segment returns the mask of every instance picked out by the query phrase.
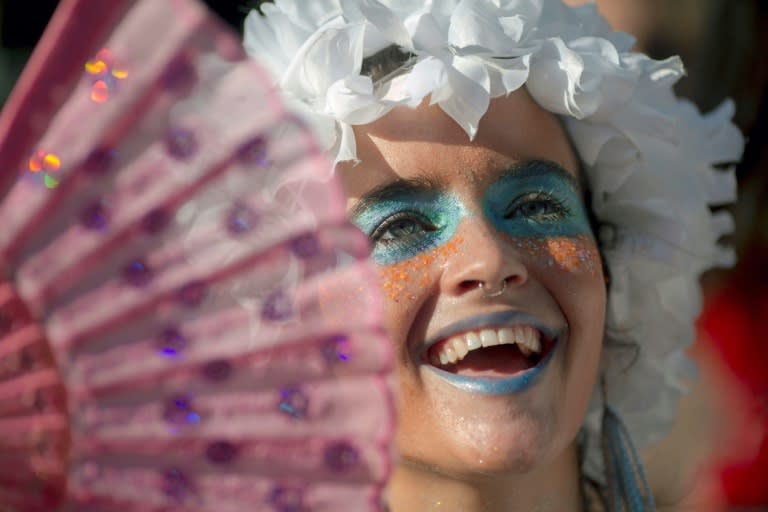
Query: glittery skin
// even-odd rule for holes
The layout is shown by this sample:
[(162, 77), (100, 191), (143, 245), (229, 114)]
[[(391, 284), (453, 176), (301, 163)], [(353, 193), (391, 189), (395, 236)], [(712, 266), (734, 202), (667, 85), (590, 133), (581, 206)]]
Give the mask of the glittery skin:
[(404, 299), (416, 299), (413, 295), (408, 293), (409, 288), (415, 284), (423, 288), (430, 284), (432, 269), (441, 267), (450, 256), (457, 253), (463, 241), (462, 236), (456, 236), (443, 245), (404, 261), (380, 269), (380, 273), (383, 289), (388, 299), (395, 302), (399, 302)]
[(544, 262), (546, 266), (573, 273), (587, 273), (595, 277), (600, 269), (600, 256), (594, 239), (588, 235), (578, 235), (571, 237), (562, 236), (558, 237), (532, 238), (511, 238), (511, 241), (518, 250), (532, 260)]

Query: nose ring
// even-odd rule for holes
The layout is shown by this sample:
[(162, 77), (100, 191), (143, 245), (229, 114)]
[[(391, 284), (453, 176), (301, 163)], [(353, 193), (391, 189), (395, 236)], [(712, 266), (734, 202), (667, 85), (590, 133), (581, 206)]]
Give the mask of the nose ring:
[(501, 281), (501, 287), (496, 291), (488, 291), (486, 285), (485, 281), (480, 281), (479, 286), (483, 291), (484, 296), (487, 298), (491, 298), (499, 296), (505, 291), (506, 287), (506, 279)]

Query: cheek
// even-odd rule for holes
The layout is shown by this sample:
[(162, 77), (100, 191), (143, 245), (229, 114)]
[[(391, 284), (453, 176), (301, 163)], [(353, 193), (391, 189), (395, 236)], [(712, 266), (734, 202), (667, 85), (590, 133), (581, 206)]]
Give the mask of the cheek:
[(435, 286), (440, 273), (447, 260), (459, 251), (462, 241), (461, 236), (455, 236), (445, 244), (393, 265), (379, 267), (379, 272), (381, 285), (385, 296), (384, 311), (386, 329), (388, 334), (393, 341), (400, 360), (405, 366), (411, 366), (411, 361), (408, 352), (407, 339), (416, 317), (425, 302), (431, 297), (430, 292)]
[(548, 268), (563, 271), (574, 277), (593, 278), (602, 278), (602, 269), (599, 252), (592, 237), (587, 235), (577, 235), (572, 237), (562, 236), (527, 238), (513, 238), (513, 243), (523, 254), (529, 258), (533, 266), (544, 266)]
[(419, 302), (427, 290), (433, 287), (437, 270), (442, 267), (450, 256), (457, 253), (462, 241), (461, 236), (456, 236), (445, 244), (411, 258), (395, 264), (381, 267), (379, 272), (383, 290), (387, 301), (388, 310), (394, 304), (401, 304), (410, 309), (413, 302)]

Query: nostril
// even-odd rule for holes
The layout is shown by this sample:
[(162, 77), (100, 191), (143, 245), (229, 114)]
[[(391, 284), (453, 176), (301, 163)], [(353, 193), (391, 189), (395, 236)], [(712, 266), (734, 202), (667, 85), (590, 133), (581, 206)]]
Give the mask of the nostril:
[(476, 280), (464, 280), (459, 285), (460, 290), (462, 293), (470, 291), (481, 287), (481, 282)]

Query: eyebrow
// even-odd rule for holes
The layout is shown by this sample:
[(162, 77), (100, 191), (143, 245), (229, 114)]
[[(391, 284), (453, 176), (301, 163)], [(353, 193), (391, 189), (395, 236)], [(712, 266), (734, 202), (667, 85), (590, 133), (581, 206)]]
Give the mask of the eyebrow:
[[(375, 187), (363, 195), (355, 204), (350, 213), (351, 218), (357, 217), (373, 205), (383, 201), (408, 195), (442, 192), (446, 189), (446, 185), (429, 176), (421, 175), (410, 178), (401, 178)], [(554, 175), (565, 182), (578, 192), (581, 188), (577, 179), (570, 173), (554, 162), (545, 160), (530, 160), (521, 162), (517, 162), (503, 169), (496, 180), (501, 181), (510, 179), (546, 175)]]

